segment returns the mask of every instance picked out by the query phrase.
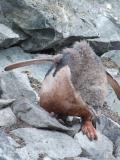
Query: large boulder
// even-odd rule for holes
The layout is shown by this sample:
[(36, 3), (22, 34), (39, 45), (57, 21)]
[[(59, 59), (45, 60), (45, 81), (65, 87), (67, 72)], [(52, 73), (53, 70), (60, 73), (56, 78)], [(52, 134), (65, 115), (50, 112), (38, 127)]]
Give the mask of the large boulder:
[[(22, 138), (25, 142), (26, 144), (27, 145), (22, 148), (24, 148), (23, 152), (25, 149), (27, 153), (28, 152), (29, 155), (32, 160), (36, 160), (38, 159), (40, 154), (46, 154), (50, 156), (52, 158), (58, 159), (62, 159), (66, 157), (73, 157), (77, 156), (81, 154), (81, 148), (78, 142), (69, 136), (63, 133), (57, 132), (48, 131), (40, 130), (32, 128), (18, 128), (20, 129), (13, 130), (12, 133), (13, 134), (18, 137)], [(34, 151), (33, 149), (34, 147)]]
[(65, 0), (61, 1), (57, 0), (46, 1), (42, 0), (15, 0), (14, 2), (11, 0), (1, 0), (0, 3), (1, 8), (1, 12), (3, 17), (1, 21), (3, 24), (3, 19), (7, 19), (7, 20), (14, 30), (16, 30), (19, 35), (26, 35), (27, 39), (20, 43), (22, 48), (27, 51), (33, 52), (45, 49), (55, 48), (72, 44), (74, 41), (79, 40), (84, 38), (88, 39), (98, 55), (100, 55), (109, 50), (116, 49), (120, 49), (120, 40), (119, 17), (119, 2), (116, 0), (114, 2), (110, 1), (108, 2), (104, 1), (100, 2), (96, 0), (95, 1), (83, 0), (85, 1), (79, 0)]

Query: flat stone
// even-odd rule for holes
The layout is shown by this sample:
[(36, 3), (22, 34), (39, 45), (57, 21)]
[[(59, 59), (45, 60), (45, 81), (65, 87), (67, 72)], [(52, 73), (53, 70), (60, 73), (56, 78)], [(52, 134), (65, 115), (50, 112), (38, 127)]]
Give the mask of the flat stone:
[[(25, 141), (26, 145), (24, 148), (26, 149), (30, 156), (32, 160), (36, 160), (39, 156), (41, 154), (47, 154), (49, 157), (57, 159), (62, 159), (66, 157), (75, 157), (81, 154), (81, 148), (77, 141), (75, 140), (71, 137), (63, 133), (58, 132), (54, 131), (41, 130), (33, 128), (18, 128), (20, 129), (13, 130), (11, 133), (21, 138)], [(34, 151), (33, 149), (34, 147)]]
[(115, 50), (107, 52), (102, 56), (105, 57), (109, 58), (114, 62), (120, 67), (120, 51), (119, 50), (117, 51), (118, 50)]

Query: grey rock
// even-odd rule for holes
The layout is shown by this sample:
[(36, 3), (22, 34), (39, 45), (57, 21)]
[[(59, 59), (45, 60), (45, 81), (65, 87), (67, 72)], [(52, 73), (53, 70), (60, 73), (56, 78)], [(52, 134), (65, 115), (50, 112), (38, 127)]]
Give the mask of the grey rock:
[[(108, 88), (108, 94), (106, 98), (107, 105), (110, 106), (111, 110), (114, 112), (118, 112), (120, 115), (120, 101), (117, 97), (115, 93), (111, 87), (110, 85)], [(119, 71), (118, 69), (114, 68), (110, 69), (107, 69), (107, 70), (113, 77), (118, 83), (119, 85), (120, 83), (120, 76), (118, 75)]]
[(93, 159), (89, 159), (84, 157), (76, 157), (74, 158), (68, 158), (70, 159), (65, 158), (64, 160), (91, 160)]
[(119, 136), (116, 140), (115, 144), (114, 145), (114, 151), (115, 157), (119, 160), (120, 158), (120, 138)]
[(106, 136), (107, 136), (114, 144), (119, 136), (120, 138), (120, 125), (109, 118), (103, 115), (101, 115), (100, 118), (100, 123), (97, 127), (100, 132)]
[(48, 157), (44, 157), (43, 160), (52, 160), (52, 159)]
[(99, 55), (101, 55), (106, 52), (110, 50), (120, 50), (119, 44), (120, 42), (120, 30), (118, 26), (114, 23), (113, 22), (111, 19), (110, 15), (106, 16), (108, 15), (98, 15), (96, 19), (95, 18), (95, 23), (99, 34), (99, 38), (92, 39), (91, 38), (90, 43), (94, 49), (95, 52)]
[(90, 156), (92, 158), (96, 160), (105, 160), (113, 158), (114, 159), (113, 155), (112, 157), (113, 147), (113, 143), (106, 137), (98, 132), (97, 131), (98, 139), (97, 141), (90, 141), (87, 137), (85, 134), (84, 136), (81, 132), (75, 135), (75, 139), (77, 139), (81, 146)]
[[(120, 77), (119, 73), (120, 61), (120, 56), (119, 51), (110, 51), (106, 53), (101, 57), (106, 58), (110, 59), (113, 63), (114, 65), (114, 68), (110, 67), (111, 68), (106, 68), (106, 69), (113, 77), (118, 83), (119, 85), (120, 83)], [(106, 98), (106, 103), (107, 101), (108, 106), (110, 106), (111, 110), (114, 112), (118, 112), (120, 115), (120, 102), (115, 93), (111, 87), (110, 85), (108, 88), (108, 94)]]
[(7, 48), (17, 43), (20, 39), (19, 35), (15, 33), (12, 29), (5, 25), (0, 23), (0, 48)]
[(40, 154), (39, 153), (38, 149), (36, 153), (36, 149), (34, 153), (28, 153), (31, 152), (30, 147), (22, 147), (24, 148), (20, 148), (16, 149), (16, 151), (20, 157), (21, 159), (22, 160), (32, 160), (30, 159), (35, 160), (57, 160), (52, 158), (51, 158), (46, 155), (48, 154), (42, 154), (44, 153)]
[[(55, 132), (49, 131), (40, 130), (33, 128), (18, 128), (20, 129), (13, 130), (12, 133), (21, 138), (25, 141), (26, 145), (24, 148), (26, 149), (30, 156), (32, 160), (36, 160), (39, 156), (41, 154), (47, 154), (49, 157), (57, 159), (62, 158), (60, 159), (67, 157), (73, 157), (78, 156), (81, 152), (81, 148), (77, 141), (72, 138), (69, 136), (65, 134), (59, 132), (53, 131)], [(34, 147), (34, 151), (33, 149)]]
[(7, 136), (4, 132), (0, 131), (0, 160), (15, 160), (13, 159), (17, 160), (21, 160), (19, 156), (16, 151), (15, 147), (13, 145), (13, 140), (14, 142), (13, 138), (12, 140), (8, 137)]
[(119, 68), (120, 66), (120, 51), (114, 50), (112, 51), (107, 52), (101, 57), (105, 57), (109, 58), (118, 65)]
[(78, 157), (80, 158), (75, 158), (72, 160), (93, 160), (91, 159), (86, 158), (82, 157)]
[(34, 104), (30, 104), (30, 102), (24, 99), (24, 101), (20, 101), (20, 104), (19, 102), (15, 104), (14, 112), (17, 113), (17, 116), (24, 121), (29, 124), (38, 128), (46, 128), (58, 130), (70, 132), (72, 134), (74, 134), (75, 131), (73, 129), (69, 128), (68, 128), (64, 126), (60, 123), (53, 117), (51, 117), (49, 113), (48, 113), (38, 105)]
[(91, 160), (93, 159), (83, 158), (85, 157), (81, 157), (79, 158), (75, 158), (72, 160)]
[(0, 108), (2, 108), (11, 104), (16, 100), (14, 99), (0, 99)]
[[(32, 55), (23, 51), (20, 47), (12, 47), (8, 49), (0, 50), (0, 73), (4, 71), (4, 67), (9, 64), (19, 61), (31, 59), (36, 58), (43, 56), (45, 55), (37, 54), (33, 55), (32, 53)], [(16, 71), (21, 71), (19, 72), (25, 71), (29, 71), (32, 75), (34, 77), (37, 79), (42, 82), (43, 79), (46, 73), (50, 67), (51, 65), (51, 63), (45, 63), (47, 64), (32, 65), (21, 68), (16, 69)]]
[(27, 51), (33, 52), (45, 49), (52, 48), (56, 48), (61, 46), (68, 45), (72, 44), (74, 41), (79, 40), (84, 38), (89, 40), (94, 49), (95, 49), (96, 53), (100, 55), (109, 50), (120, 49), (120, 32), (119, 25), (120, 27), (119, 16), (119, 2), (116, 0), (114, 2), (108, 1), (109, 2), (103, 1), (101, 2), (97, 1), (93, 1), (89, 2), (88, 0), (81, 1), (77, 0), (76, 1), (68, 0), (60, 1), (56, 0), (46, 1), (40, 0), (42, 1), (36, 0), (14, 0), (14, 4), (12, 0), (1, 0), (0, 4), (1, 8), (1, 12), (3, 16), (14, 26), (18, 27), (17, 31), (21, 31), (20, 36), (23, 32), (28, 38), (22, 42), (21, 46)]
[[(31, 156), (30, 156), (28, 151), (27, 151), (26, 147), (22, 147), (24, 148), (18, 148), (17, 147), (16, 152), (19, 156), (21, 160), (31, 160)], [(36, 158), (36, 160), (37, 160), (37, 159)]]
[(7, 108), (0, 110), (0, 126), (11, 126), (16, 123), (16, 117), (12, 111), (11, 108)]

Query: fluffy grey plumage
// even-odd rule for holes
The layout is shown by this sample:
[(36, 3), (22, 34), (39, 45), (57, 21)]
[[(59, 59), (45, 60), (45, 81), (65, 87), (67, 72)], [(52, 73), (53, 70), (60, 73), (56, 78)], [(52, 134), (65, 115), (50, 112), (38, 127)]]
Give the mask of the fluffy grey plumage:
[[(76, 42), (73, 46), (73, 48), (79, 52), (79, 56), (77, 56), (77, 59), (74, 59), (74, 64), (73, 64), (70, 66), (72, 74), (73, 74), (72, 79), (74, 85), (77, 91), (78, 89), (83, 99), (83, 100), (92, 106), (103, 106), (104, 101), (107, 93), (107, 79), (104, 66), (103, 65), (100, 58), (98, 57), (86, 41), (81, 41), (83, 42)], [(76, 67), (73, 67), (74, 66)]]

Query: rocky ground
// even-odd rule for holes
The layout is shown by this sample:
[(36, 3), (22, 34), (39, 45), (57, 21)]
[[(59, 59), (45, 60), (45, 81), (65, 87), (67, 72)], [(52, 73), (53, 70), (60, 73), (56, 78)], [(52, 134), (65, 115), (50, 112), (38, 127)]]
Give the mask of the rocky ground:
[(91, 141), (84, 135), (79, 130), (81, 126), (81, 120), (77, 117), (69, 117), (67, 123), (64, 123), (61, 119), (57, 119), (41, 108), (38, 103), (39, 99), (38, 93), (45, 75), (51, 64), (49, 63), (41, 65), (32, 65), (9, 72), (4, 71), (5, 66), (13, 62), (46, 56), (46, 53), (53, 54), (65, 46), (70, 46), (75, 41), (83, 39), (87, 39), (97, 55), (101, 56), (102, 61), (107, 71), (120, 83), (120, 14), (119, 10), (120, 8), (118, 0), (112, 1), (84, 0), (53, 0), (49, 1), (39, 0), (0, 0), (0, 160), (81, 160), (120, 160), (120, 103), (112, 89), (108, 85), (108, 95), (105, 104), (101, 109), (100, 122), (97, 126), (98, 141)]

